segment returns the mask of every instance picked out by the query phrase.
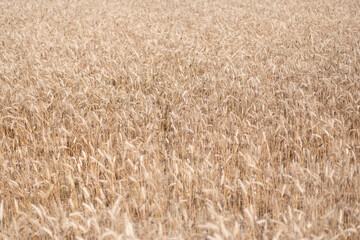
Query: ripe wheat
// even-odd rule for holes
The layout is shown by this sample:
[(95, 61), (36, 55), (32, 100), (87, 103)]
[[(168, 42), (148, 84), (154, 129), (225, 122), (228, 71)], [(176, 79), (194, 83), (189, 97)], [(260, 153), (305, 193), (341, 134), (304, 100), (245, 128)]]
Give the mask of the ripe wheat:
[(265, 0), (133, 1), (59, 1), (0, 1), (0, 239), (359, 239), (360, 226), (360, 2), (356, 0), (300, 1)]

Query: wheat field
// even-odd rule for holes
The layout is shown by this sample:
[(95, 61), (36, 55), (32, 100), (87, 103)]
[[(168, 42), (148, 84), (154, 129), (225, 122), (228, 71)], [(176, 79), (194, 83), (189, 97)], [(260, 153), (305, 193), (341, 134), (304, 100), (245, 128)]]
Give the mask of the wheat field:
[(360, 239), (360, 2), (356, 0), (253, 0), (191, 0), (100, 1), (0, 0), (0, 239)]

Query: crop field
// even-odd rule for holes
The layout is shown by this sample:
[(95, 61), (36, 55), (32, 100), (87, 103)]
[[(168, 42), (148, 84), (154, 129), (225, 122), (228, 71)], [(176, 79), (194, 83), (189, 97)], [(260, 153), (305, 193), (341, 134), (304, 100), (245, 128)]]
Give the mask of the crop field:
[(356, 0), (147, 0), (77, 0), (0, 0), (0, 239), (256, 239), (360, 239), (360, 1)]

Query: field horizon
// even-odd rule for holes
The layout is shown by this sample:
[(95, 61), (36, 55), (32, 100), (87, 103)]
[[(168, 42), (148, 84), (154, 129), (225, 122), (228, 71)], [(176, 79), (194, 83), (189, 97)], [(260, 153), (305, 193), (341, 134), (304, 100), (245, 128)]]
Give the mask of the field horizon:
[(262, 0), (136, 1), (95, 0), (65, 1), (12, 1), (0, 1), (0, 239), (309, 239), (360, 239), (360, 2), (355, 0), (303, 1)]

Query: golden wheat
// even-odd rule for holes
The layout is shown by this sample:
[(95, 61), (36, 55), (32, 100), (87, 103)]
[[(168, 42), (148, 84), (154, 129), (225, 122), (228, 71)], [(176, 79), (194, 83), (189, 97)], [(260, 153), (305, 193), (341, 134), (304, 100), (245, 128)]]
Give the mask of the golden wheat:
[(0, 239), (359, 239), (360, 232), (360, 2), (355, 0), (301, 1), (264, 0), (134, 1), (46, 1), (0, 1)]

